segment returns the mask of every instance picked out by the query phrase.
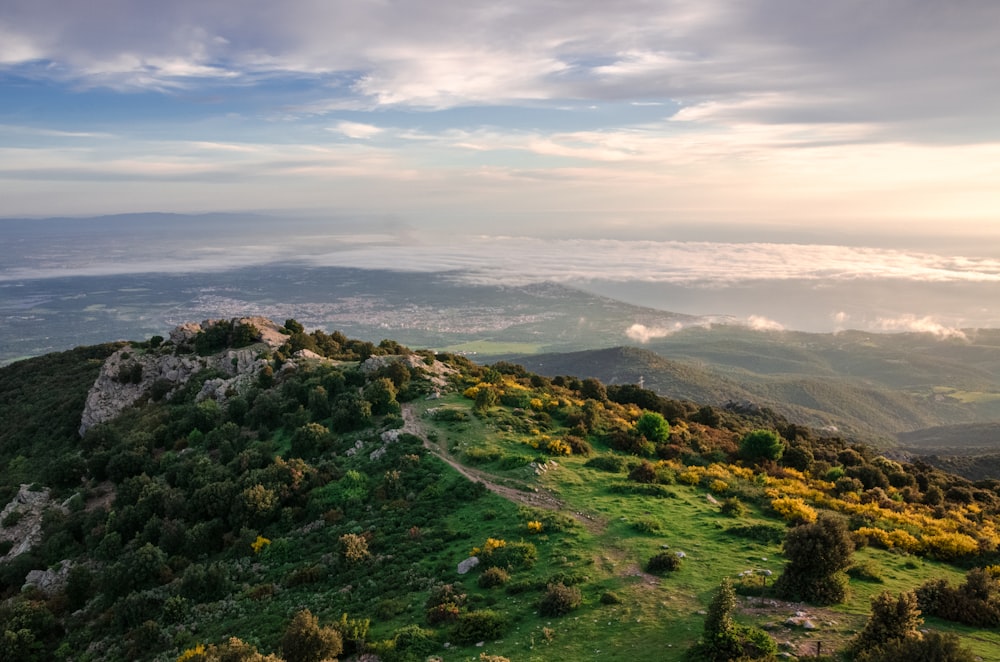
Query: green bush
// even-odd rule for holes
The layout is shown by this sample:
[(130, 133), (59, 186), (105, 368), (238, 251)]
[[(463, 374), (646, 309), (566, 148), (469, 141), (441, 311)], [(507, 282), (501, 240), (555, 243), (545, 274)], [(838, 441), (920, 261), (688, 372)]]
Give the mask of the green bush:
[(579, 588), (561, 583), (552, 583), (547, 586), (546, 592), (540, 600), (538, 605), (539, 613), (544, 616), (561, 616), (579, 607), (582, 603), (582, 594)]
[(606, 605), (614, 605), (623, 604), (624, 600), (618, 594), (613, 591), (606, 591), (600, 596), (600, 600), (601, 604)]
[(627, 464), (626, 459), (616, 455), (602, 455), (591, 458), (584, 465), (584, 466), (602, 470), (611, 473), (622, 473), (626, 470)]
[(737, 497), (728, 497), (722, 501), (720, 509), (722, 513), (732, 517), (738, 518), (743, 517), (749, 513), (749, 508), (742, 503)]
[(333, 628), (319, 626), (318, 620), (309, 610), (305, 609), (296, 613), (286, 629), (281, 641), (283, 656), (287, 662), (319, 662), (336, 657), (343, 651), (343, 643), (341, 633)]
[(485, 588), (491, 588), (504, 585), (510, 580), (510, 574), (505, 569), (498, 567), (490, 567), (480, 574), (477, 582), (480, 587)]
[(505, 546), (495, 548), (488, 552), (481, 555), (480, 560), (485, 568), (498, 567), (510, 570), (528, 569), (532, 567), (537, 559), (537, 550), (534, 544), (526, 542), (508, 542)]
[(656, 554), (648, 560), (646, 568), (648, 572), (656, 574), (678, 570), (682, 564), (682, 559), (675, 553), (665, 551)]
[(641, 533), (648, 534), (654, 534), (662, 532), (664, 528), (662, 522), (652, 517), (643, 517), (636, 520), (631, 523), (632, 528)]
[(505, 614), (492, 610), (480, 610), (463, 613), (459, 615), (452, 633), (454, 640), (461, 644), (471, 644), (480, 641), (495, 641), (503, 635), (509, 625), (508, 619)]

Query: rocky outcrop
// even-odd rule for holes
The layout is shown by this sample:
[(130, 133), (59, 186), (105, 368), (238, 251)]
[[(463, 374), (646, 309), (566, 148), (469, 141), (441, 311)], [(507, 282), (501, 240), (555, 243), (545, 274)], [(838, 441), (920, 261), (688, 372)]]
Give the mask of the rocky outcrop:
[(237, 349), (229, 349), (207, 356), (183, 352), (184, 348), (191, 348), (197, 335), (217, 324), (219, 319), (181, 325), (170, 332), (170, 343), (157, 349), (122, 348), (106, 360), (98, 377), (88, 394), (79, 432), (81, 436), (93, 426), (113, 419), (126, 409), (147, 397), (168, 399), (194, 376), (206, 369), (212, 369), (225, 376), (206, 381), (198, 396), (199, 400), (211, 398), (221, 401), (248, 388), (267, 364), (263, 355), (268, 350), (280, 347), (288, 338), (274, 322), (263, 317), (234, 318), (233, 323), (251, 325), (258, 330), (257, 344)]
[(53, 570), (32, 570), (28, 572), (22, 587), (22, 591), (29, 587), (33, 587), (47, 597), (51, 597), (65, 588), (68, 578), (69, 572), (72, 567), (70, 563), (63, 561), (57, 569)]
[[(17, 494), (0, 512), (0, 542), (10, 542), (12, 546), (5, 556), (11, 558), (28, 551), (42, 540), (42, 521), (45, 511), (51, 508), (66, 509), (51, 500), (48, 488), (34, 489), (26, 484), (22, 484)], [(0, 554), (0, 559), (5, 558)]]

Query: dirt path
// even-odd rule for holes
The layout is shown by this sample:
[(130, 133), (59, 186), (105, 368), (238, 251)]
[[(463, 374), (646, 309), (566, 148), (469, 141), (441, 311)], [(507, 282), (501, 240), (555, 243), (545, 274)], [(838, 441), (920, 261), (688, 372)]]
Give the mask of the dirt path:
[(403, 431), (418, 437), (422, 440), (424, 446), (436, 456), (460, 473), (470, 481), (482, 483), (487, 489), (515, 503), (557, 511), (565, 509), (565, 504), (543, 488), (534, 488), (534, 492), (527, 492), (496, 483), (490, 474), (474, 469), (465, 466), (459, 462), (440, 444), (434, 443), (429, 440), (417, 413), (411, 404), (402, 404)]

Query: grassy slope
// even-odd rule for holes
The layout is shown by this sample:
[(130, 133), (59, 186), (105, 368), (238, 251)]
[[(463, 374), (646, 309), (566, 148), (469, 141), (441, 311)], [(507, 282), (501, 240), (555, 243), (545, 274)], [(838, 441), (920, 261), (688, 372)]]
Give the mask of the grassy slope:
[[(518, 660), (574, 659), (649, 660), (681, 660), (683, 651), (697, 639), (703, 623), (699, 612), (706, 608), (721, 579), (749, 569), (771, 569), (777, 576), (783, 564), (779, 545), (750, 542), (724, 532), (739, 523), (776, 523), (757, 510), (740, 521), (722, 515), (703, 489), (682, 485), (670, 486), (676, 498), (613, 494), (607, 487), (625, 478), (583, 466), (585, 458), (569, 457), (559, 460), (559, 468), (539, 476), (523, 469), (513, 471), (496, 468), (503, 461), (474, 465), (503, 481), (527, 484), (527, 489), (546, 489), (565, 503), (565, 512), (575, 513), (582, 523), (557, 541), (563, 550), (549, 550), (549, 571), (581, 572), (589, 578), (583, 586), (585, 604), (581, 610), (557, 619), (528, 616), (520, 621), (514, 631), (488, 650)], [(830, 610), (798, 607), (827, 618), (815, 633), (779, 628), (771, 632), (779, 642), (789, 640), (803, 646), (820, 639), (828, 649), (840, 645), (863, 626), (871, 597), (886, 589), (895, 592), (909, 590), (931, 578), (944, 577), (958, 584), (964, 573), (947, 565), (866, 547), (856, 558), (875, 562), (883, 574), (883, 582), (851, 580), (851, 600)], [(475, 456), (477, 448), (514, 455), (523, 453), (523, 445), (475, 420), (460, 425), (427, 423), (431, 433), (450, 441), (459, 456)], [(999, 659), (1000, 633), (979, 631), (938, 621), (932, 626), (956, 633), (985, 660)], [(646, 561), (664, 545), (687, 554), (681, 570), (658, 579), (641, 572)], [(797, 607), (782, 604), (741, 618), (759, 624), (782, 623)], [(637, 532), (632, 523), (650, 518), (662, 523), (662, 530), (654, 535)], [(601, 593), (610, 590), (624, 597), (623, 605), (601, 605)], [(545, 627), (552, 629), (551, 640), (544, 635)], [(453, 399), (447, 404), (459, 407), (460, 401)], [(548, 536), (541, 535), (535, 540), (542, 544)]]

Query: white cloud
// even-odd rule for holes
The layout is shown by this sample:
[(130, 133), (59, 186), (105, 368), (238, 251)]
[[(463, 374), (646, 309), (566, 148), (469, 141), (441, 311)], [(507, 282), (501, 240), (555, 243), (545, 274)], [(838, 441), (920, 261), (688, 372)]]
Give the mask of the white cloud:
[(347, 121), (342, 121), (328, 130), (340, 133), (350, 138), (364, 140), (369, 139), (383, 132), (383, 129), (374, 125), (363, 123)]
[(640, 323), (636, 323), (630, 326), (625, 332), (626, 337), (634, 341), (646, 344), (651, 340), (666, 337), (683, 329), (684, 327), (683, 323), (678, 322), (669, 327), (649, 327)]
[(926, 333), (942, 338), (953, 338), (965, 340), (967, 337), (964, 331), (956, 326), (950, 326), (943, 323), (931, 316), (919, 316), (908, 314), (893, 318), (878, 318), (874, 326), (879, 330), (889, 332), (903, 332)]
[(760, 331), (781, 331), (785, 330), (785, 326), (778, 322), (763, 316), (757, 315), (750, 315), (746, 321), (746, 325), (753, 330)]

